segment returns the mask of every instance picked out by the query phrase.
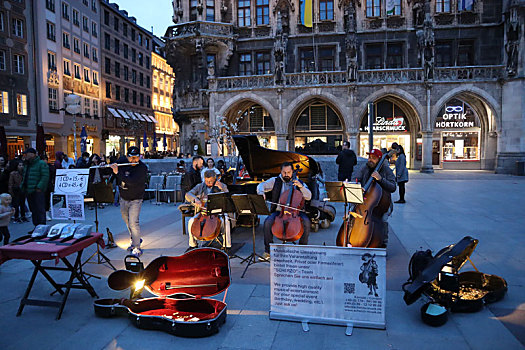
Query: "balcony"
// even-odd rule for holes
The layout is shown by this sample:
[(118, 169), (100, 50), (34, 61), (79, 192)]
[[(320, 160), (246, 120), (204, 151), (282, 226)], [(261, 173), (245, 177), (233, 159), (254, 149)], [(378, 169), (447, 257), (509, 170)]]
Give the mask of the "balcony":
[(168, 28), (166, 33), (167, 39), (175, 40), (180, 39), (197, 37), (201, 36), (231, 39), (233, 35), (233, 24), (224, 23), (208, 22), (195, 21), (175, 25)]
[(469, 81), (496, 81), (499, 79), (504, 77), (505, 66), (501, 65), (494, 65), (492, 66), (473, 66), (451, 67), (439, 67), (434, 69), (434, 82), (449, 82), (456, 81), (460, 82)]

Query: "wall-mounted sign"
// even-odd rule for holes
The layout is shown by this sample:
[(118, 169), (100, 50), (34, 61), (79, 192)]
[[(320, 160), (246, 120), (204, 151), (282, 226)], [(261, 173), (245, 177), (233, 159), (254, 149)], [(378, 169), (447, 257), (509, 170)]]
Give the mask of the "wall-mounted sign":
[(448, 102), (442, 109), (436, 119), (435, 126), (436, 129), (461, 129), (468, 128), (479, 127), (479, 121), (473, 110), (467, 104), (462, 101), (455, 99)]
[[(381, 116), (377, 116), (373, 125), (373, 132), (404, 132), (408, 130), (408, 127), (404, 117), (402, 116), (397, 116), (390, 118)], [(368, 133), (368, 127), (366, 119), (362, 124), (360, 130)]]

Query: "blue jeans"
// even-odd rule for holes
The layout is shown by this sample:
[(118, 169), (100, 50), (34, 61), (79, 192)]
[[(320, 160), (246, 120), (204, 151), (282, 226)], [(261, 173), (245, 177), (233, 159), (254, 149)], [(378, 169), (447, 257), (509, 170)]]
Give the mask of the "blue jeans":
[(121, 196), (120, 201), (120, 208), (122, 217), (128, 229), (129, 235), (130, 233), (132, 243), (130, 244), (134, 247), (140, 248), (140, 234), (139, 217), (142, 204), (143, 200), (141, 199), (133, 200), (129, 201), (124, 199)]
[[(281, 213), (277, 211), (267, 217), (264, 223), (264, 240), (265, 252), (268, 253), (270, 252), (270, 243), (273, 243), (273, 235), (271, 229), (276, 217)], [(302, 220), (304, 231), (299, 241), (299, 245), (307, 245), (311, 227), (311, 221), (308, 216), (304, 213), (300, 211), (299, 215)]]
[(36, 191), (27, 195), (27, 199), (29, 206), (29, 208), (32, 214), (32, 221), (34, 226), (41, 224), (46, 224), (45, 196), (45, 192), (38, 192)]

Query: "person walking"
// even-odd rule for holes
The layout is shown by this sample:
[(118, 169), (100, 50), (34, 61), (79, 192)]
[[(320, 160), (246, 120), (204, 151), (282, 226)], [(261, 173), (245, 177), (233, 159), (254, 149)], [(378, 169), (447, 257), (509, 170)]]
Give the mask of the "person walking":
[(32, 214), (32, 222), (35, 227), (40, 224), (46, 224), (45, 192), (47, 189), (49, 181), (49, 168), (47, 164), (37, 156), (37, 151), (33, 148), (29, 148), (23, 152), (25, 159), (25, 163), (22, 183), (21, 187), (22, 191), (27, 197), (29, 208)]
[(15, 222), (27, 222), (28, 220), (25, 215), (26, 212), (25, 207), (25, 196), (21, 189), (21, 185), (23, 178), (24, 165), (22, 162), (13, 160), (13, 170), (10, 174), (8, 188), (9, 186), (9, 192), (12, 198), (12, 204), (15, 210), (14, 217), (15, 215)]
[[(122, 217), (128, 229), (131, 239), (131, 245), (126, 249), (139, 258), (143, 253), (141, 246), (142, 241), (139, 221), (139, 217), (144, 195), (146, 185), (147, 167), (140, 159), (140, 152), (137, 146), (130, 146), (127, 152), (127, 158), (121, 159), (115, 163), (111, 164), (110, 166), (118, 182), (120, 198), (120, 208)], [(118, 166), (117, 163), (135, 163), (131, 165)]]
[(350, 181), (352, 176), (354, 166), (357, 164), (357, 157), (354, 151), (350, 149), (350, 144), (348, 141), (344, 141), (342, 146), (342, 150), (336, 158), (336, 162), (339, 166), (338, 173), (338, 180), (341, 181), (346, 181), (344, 180)]
[(395, 148), (393, 143), (392, 148), (396, 149), (397, 157), (395, 164), (395, 173), (396, 181), (399, 189), (399, 193), (400, 199), (394, 202), (395, 203), (402, 204), (406, 203), (405, 198), (405, 186), (409, 179), (408, 176), (408, 170), (406, 166), (406, 157), (404, 149), (401, 145), (396, 145)]

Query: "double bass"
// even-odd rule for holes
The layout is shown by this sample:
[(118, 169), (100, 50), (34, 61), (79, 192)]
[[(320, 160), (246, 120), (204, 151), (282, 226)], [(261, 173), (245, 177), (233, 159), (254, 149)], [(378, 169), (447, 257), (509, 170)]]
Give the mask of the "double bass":
[[(282, 205), (280, 214), (275, 219), (271, 229), (273, 235), (284, 242), (292, 242), (300, 239), (304, 232), (304, 227), (299, 212), (303, 210), (305, 201), (303, 195), (299, 189), (298, 190), (294, 184), (291, 188), (282, 193), (279, 199), (279, 205)], [(303, 169), (297, 168), (293, 173), (291, 181), (297, 180), (296, 174)]]
[[(382, 221), (382, 217), (388, 210), (391, 204), (391, 198), (390, 193), (384, 193), (381, 187), (371, 175), (363, 187), (364, 193), (364, 203), (351, 205), (349, 211), (345, 216), (344, 220), (339, 230), (336, 240), (336, 246), (345, 246), (374, 248), (381, 247), (383, 243), (384, 227), (385, 223)], [(387, 154), (383, 155), (373, 171), (378, 171), (384, 163), (385, 159), (389, 158), (396, 150), (392, 150)]]

